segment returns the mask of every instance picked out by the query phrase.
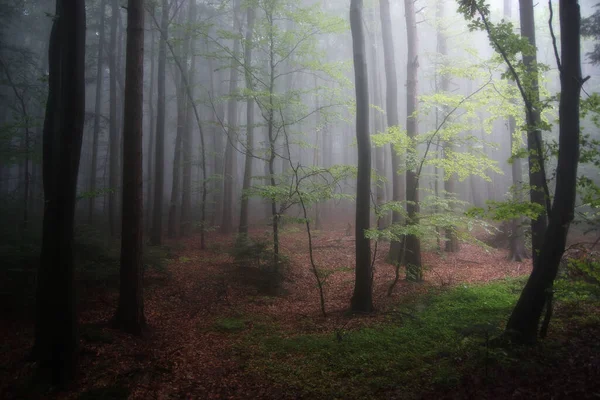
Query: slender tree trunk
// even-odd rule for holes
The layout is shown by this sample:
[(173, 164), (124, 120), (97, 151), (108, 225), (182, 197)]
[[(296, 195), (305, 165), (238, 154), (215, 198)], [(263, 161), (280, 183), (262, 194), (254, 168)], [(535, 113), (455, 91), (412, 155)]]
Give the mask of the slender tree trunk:
[[(546, 184), (546, 178), (543, 167), (544, 161), (540, 156), (542, 152), (542, 140), (540, 126), (540, 111), (539, 91), (537, 75), (537, 55), (533, 0), (519, 0), (520, 8), (521, 35), (529, 40), (532, 47), (532, 52), (523, 56), (523, 62), (529, 75), (529, 85), (527, 85), (528, 103), (526, 107), (526, 120), (528, 128), (527, 139), (529, 158), (530, 199), (532, 203), (538, 204), (546, 209), (546, 196), (543, 189)], [(545, 212), (531, 221), (532, 245), (532, 250), (534, 266), (538, 264), (537, 259), (542, 247), (547, 226), (547, 216)]]
[[(418, 105), (417, 98), (418, 61), (417, 44), (417, 33), (416, 18), (413, 0), (405, 0), (405, 12), (407, 28), (407, 43), (408, 47), (407, 62), (407, 120), (406, 125), (408, 137), (412, 140), (418, 135), (418, 122), (416, 114)], [(416, 171), (416, 166), (409, 160), (406, 173), (407, 213), (408, 219), (406, 224), (413, 225), (418, 224), (419, 202), (419, 177)], [(405, 252), (404, 256), (406, 267), (406, 275), (408, 280), (420, 282), (422, 279), (420, 240), (416, 235), (411, 234), (405, 236)]]
[(99, 36), (97, 66), (96, 89), (95, 98), (95, 108), (93, 132), (92, 152), (91, 161), (90, 173), (89, 190), (91, 195), (89, 200), (88, 209), (88, 223), (92, 225), (95, 207), (96, 189), (98, 145), (100, 130), (100, 120), (102, 108), (102, 95), (104, 76), (103, 58), (105, 29), (105, 9), (106, 0), (102, 0), (100, 6), (100, 19)]
[(169, 5), (167, 0), (162, 0), (161, 33), (161, 39), (159, 43), (157, 81), (157, 109), (154, 172), (155, 170), (154, 189), (153, 219), (151, 237), (151, 243), (159, 246), (162, 242), (162, 216), (163, 200), (164, 178), (164, 145), (166, 108), (165, 103), (166, 59), (166, 42), (168, 38), (169, 14)]
[(117, 33), (119, 10), (119, 4), (118, 0), (111, 0), (111, 24), (109, 58), (110, 80), (110, 112), (109, 135), (109, 182), (108, 209), (109, 227), (111, 236), (116, 236), (118, 232), (117, 221), (117, 209), (118, 172), (120, 141), (119, 143), (117, 107), (118, 105), (117, 86), (117, 77), (118, 73), (117, 60)]
[[(249, 200), (247, 193), (251, 186), (252, 168), (254, 141), (254, 113), (255, 105), (253, 97), (249, 96), (247, 100), (247, 110), (246, 115), (247, 119), (246, 126), (246, 147), (244, 171), (241, 202), (239, 232), (241, 234), (248, 234), (248, 210)], [(245, 52), (244, 57), (246, 86), (247, 90), (253, 91), (254, 87), (250, 70), (252, 63), (252, 50), (253, 34), (255, 14), (253, 7), (249, 6), (247, 9), (247, 21), (245, 43)]]
[[(519, 262), (529, 257), (526, 251), (525, 247), (523, 227), (523, 218), (516, 218), (510, 222), (509, 260)], [(520, 158), (516, 157), (512, 161), (511, 165), (513, 192), (513, 199), (519, 202), (523, 202), (522, 187), (522, 164)], [(516, 120), (511, 115), (507, 120), (508, 132), (510, 136), (511, 155), (515, 147)], [(504, 0), (504, 15), (509, 21), (512, 17), (512, 0)]]
[[(386, 104), (387, 122), (389, 128), (399, 126), (397, 87), (397, 81), (395, 61), (395, 55), (392, 31), (391, 26), (391, 17), (389, 0), (380, 0), (380, 15), (382, 31), (385, 70), (386, 76)], [(403, 202), (405, 195), (406, 185), (403, 174), (399, 171), (402, 167), (402, 160), (393, 145), (391, 149), (392, 179), (392, 200), (396, 202)], [(393, 241), (390, 245), (390, 249), (388, 259), (394, 263), (398, 263), (402, 257), (402, 247), (401, 243), (397, 241)], [(401, 223), (401, 214), (395, 210), (392, 215), (392, 224), (396, 224)]]
[(74, 214), (76, 202), (77, 181), (83, 133), (85, 106), (85, 84), (84, 79), (85, 57), (85, 7), (83, 2), (72, 0), (57, 0), (56, 9), (49, 47), (49, 91), (43, 133), (43, 175), (45, 200), (42, 245), (37, 284), (35, 340), (32, 356), (39, 361), (40, 372), (51, 377), (54, 384), (64, 385), (75, 377), (78, 357), (78, 344), (73, 255)]
[(351, 303), (352, 311), (369, 312), (373, 311), (372, 296), (372, 274), (370, 240), (365, 236), (365, 231), (370, 228), (370, 188), (371, 166), (371, 149), (369, 131), (369, 102), (368, 79), (365, 45), (365, 38), (363, 30), (363, 0), (351, 0), (350, 9), (350, 20), (352, 35), (357, 110), (356, 111), (356, 133), (358, 148), (358, 166), (355, 227), (356, 260), (355, 277), (355, 285)]
[[(192, 134), (192, 129), (193, 109), (192, 105), (193, 97), (196, 60), (195, 54), (195, 39), (188, 35), (188, 44), (186, 50), (191, 58), (191, 62), (187, 77), (188, 91), (192, 94), (191, 99), (187, 99), (186, 121), (182, 139), (182, 189), (180, 225), (180, 232), (181, 236), (187, 236), (190, 230), (191, 224), (191, 189), (192, 167), (192, 151), (193, 147)], [(196, 22), (196, 4), (194, 0), (189, 4), (188, 17), (188, 32)]]
[(552, 296), (552, 288), (565, 247), (570, 224), (573, 220), (576, 194), (577, 170), (579, 155), (580, 118), (579, 111), (581, 87), (583, 83), (581, 71), (580, 36), (580, 8), (577, 0), (560, 0), (560, 25), (561, 59), (562, 63), (559, 67), (560, 72), (561, 90), (559, 109), (559, 152), (557, 164), (555, 194), (548, 226), (540, 253), (534, 260), (534, 268), (514, 310), (508, 322), (506, 330), (508, 337), (514, 341), (525, 343), (533, 343), (537, 340), (539, 323), (544, 307), (551, 307), (547, 300)]
[[(149, 133), (147, 155), (147, 177), (148, 177), (146, 185), (146, 210), (145, 223), (147, 232), (151, 232), (151, 220), (153, 205), (153, 185), (154, 165), (153, 150), (154, 152), (155, 130), (156, 123), (155, 119), (154, 96), (155, 74), (155, 51), (156, 45), (155, 30), (150, 22), (151, 41), (150, 52), (150, 82), (148, 95)], [(151, 6), (150, 15), (154, 18), (155, 6)]]
[[(443, 58), (442, 63), (447, 65), (448, 50), (444, 22), (445, 13), (443, 0), (438, 0), (437, 5), (437, 43), (439, 55)], [(456, 188), (456, 177), (454, 173), (450, 176), (444, 177), (444, 185), (445, 197), (449, 205), (449, 211), (453, 212), (455, 207), (453, 200), (457, 197)], [(459, 252), (459, 242), (456, 233), (456, 227), (452, 226), (445, 229), (445, 252)], [(450, 80), (448, 74), (444, 72), (441, 77), (440, 82), (440, 88), (443, 93), (448, 93), (450, 89)], [(454, 147), (451, 140), (442, 142), (444, 157), (447, 157), (450, 153), (454, 152)], [(449, 112), (446, 108), (444, 111)]]
[(126, 74), (125, 78), (124, 109), (123, 115), (127, 116), (124, 120), (123, 132), (124, 144), (122, 219), (121, 261), (120, 272), (120, 285), (118, 307), (113, 321), (115, 326), (131, 334), (141, 335), (146, 323), (144, 313), (143, 292), (143, 189), (142, 152), (143, 98), (144, 34), (144, 0), (128, 0), (127, 16)]
[[(225, 157), (225, 163), (223, 175), (224, 184), (223, 189), (223, 210), (221, 228), (221, 233), (231, 233), (233, 229), (234, 189), (236, 178), (236, 159), (237, 159), (233, 145), (237, 139), (238, 124), (237, 101), (233, 96), (236, 94), (238, 83), (238, 69), (237, 60), (231, 60), (229, 91), (231, 97), (228, 102), (227, 115), (227, 133), (228, 139), (226, 144)], [(233, 21), (233, 31), (236, 36), (240, 29), (239, 16), (240, 0), (234, 0)], [(240, 50), (240, 40), (236, 37), (233, 42), (233, 53), (237, 55)]]

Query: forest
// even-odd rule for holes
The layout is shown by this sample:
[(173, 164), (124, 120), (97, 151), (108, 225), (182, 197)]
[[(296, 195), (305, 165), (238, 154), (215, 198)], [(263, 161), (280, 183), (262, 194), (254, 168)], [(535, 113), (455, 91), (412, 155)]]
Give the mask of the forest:
[(0, 399), (596, 399), (600, 397), (600, 6), (597, 0), (348, 0), (0, 0)]

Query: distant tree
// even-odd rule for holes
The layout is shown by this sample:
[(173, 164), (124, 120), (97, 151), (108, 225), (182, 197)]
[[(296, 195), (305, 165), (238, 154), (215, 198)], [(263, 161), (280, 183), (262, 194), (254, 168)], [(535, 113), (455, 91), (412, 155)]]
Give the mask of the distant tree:
[(165, 104), (166, 64), (166, 51), (168, 35), (169, 19), (169, 4), (168, 0), (162, 0), (162, 11), (160, 28), (161, 38), (159, 43), (158, 56), (157, 81), (157, 112), (155, 138), (154, 193), (152, 224), (150, 243), (154, 245), (160, 245), (162, 242), (162, 218), (164, 179), (164, 153), (165, 131), (165, 120), (166, 108)]
[[(509, 223), (510, 228), (509, 249), (509, 260), (519, 262), (530, 257), (525, 248), (525, 237), (523, 229), (523, 217), (519, 217), (512, 219)], [(517, 202), (523, 202), (522, 167), (521, 159), (515, 154), (512, 160), (511, 164), (512, 186), (513, 200)], [(515, 147), (521, 148), (520, 141), (516, 140), (514, 135), (518, 133), (515, 118), (510, 115), (507, 120), (508, 132), (510, 136), (511, 150), (511, 154), (515, 153)], [(504, 15), (509, 21), (512, 16), (512, 0), (504, 0)], [(510, 81), (514, 86), (514, 80)], [(521, 137), (520, 132), (517, 137)]]
[(144, 0), (129, 0), (127, 11), (127, 34), (124, 112), (123, 142), (124, 150), (123, 176), (122, 227), (119, 302), (114, 319), (115, 326), (131, 334), (141, 335), (146, 324), (144, 313), (143, 292), (143, 265), (142, 261), (143, 247), (143, 206), (142, 139), (143, 105), (144, 29)]
[(237, 141), (238, 121), (237, 100), (235, 96), (238, 89), (238, 70), (239, 60), (236, 60), (240, 51), (240, 40), (239, 36), (240, 24), (239, 18), (240, 4), (240, 0), (233, 0), (233, 32), (234, 34), (232, 51), (234, 56), (231, 61), (229, 81), (229, 97), (227, 108), (227, 137), (225, 153), (223, 176), (223, 204), (221, 224), (221, 233), (230, 233), (233, 231), (234, 197), (234, 190), (237, 171), (237, 154), (233, 144)]
[(101, 0), (99, 14), (100, 18), (98, 40), (98, 46), (96, 75), (95, 102), (92, 149), (92, 153), (90, 171), (89, 189), (90, 195), (88, 207), (88, 223), (93, 223), (93, 215), (95, 211), (95, 207), (97, 172), (98, 145), (100, 132), (100, 124), (102, 105), (102, 101), (104, 74), (104, 57), (105, 25), (106, 0)]
[(83, 132), (85, 105), (85, 83), (84, 79), (86, 22), (84, 2), (75, 0), (57, 0), (49, 49), (49, 89), (43, 133), (43, 157), (44, 211), (42, 245), (37, 283), (35, 340), (32, 356), (39, 361), (40, 370), (56, 384), (65, 384), (74, 378), (77, 367), (78, 343), (74, 279), (73, 246), (74, 214), (76, 201), (77, 180)]
[(350, 22), (352, 34), (356, 99), (356, 133), (358, 149), (358, 169), (357, 184), (355, 230), (356, 259), (354, 292), (351, 301), (351, 307), (353, 311), (366, 312), (371, 312), (373, 308), (372, 299), (372, 271), (370, 242), (365, 233), (370, 227), (370, 190), (371, 168), (371, 149), (369, 131), (369, 104), (368, 77), (365, 46), (365, 37), (363, 29), (363, 0), (351, 0), (350, 7)]
[[(388, 128), (399, 127), (397, 83), (394, 43), (393, 39), (391, 23), (391, 16), (389, 0), (380, 0), (380, 15), (382, 31), (384, 62), (386, 81), (386, 111)], [(404, 176), (401, 170), (401, 158), (398, 152), (399, 150), (392, 145), (391, 147), (392, 181), (392, 200), (396, 202), (400, 202), (404, 200), (406, 187)], [(397, 239), (391, 242), (388, 258), (392, 263), (400, 263), (402, 244)], [(392, 224), (398, 224), (401, 222), (401, 214), (397, 211), (393, 211), (392, 216)]]
[(592, 38), (596, 40), (593, 51), (587, 53), (588, 58), (592, 63), (596, 65), (600, 64), (600, 3), (595, 4), (596, 10), (593, 14), (586, 18), (582, 19), (581, 24), (581, 34), (585, 37)]
[(110, 120), (109, 125), (109, 180), (108, 207), (109, 228), (111, 236), (116, 236), (118, 232), (117, 221), (117, 203), (118, 173), (119, 155), (120, 145), (118, 127), (118, 118), (117, 107), (118, 109), (117, 79), (118, 71), (117, 38), (118, 19), (120, 11), (119, 0), (111, 0), (111, 12), (110, 39), (108, 55), (110, 75), (109, 88), (110, 95), (109, 116)]
[[(239, 234), (248, 234), (248, 212), (249, 198), (247, 193), (251, 186), (252, 168), (254, 141), (254, 124), (255, 102), (254, 98), (250, 97), (246, 100), (247, 105), (246, 116), (246, 146), (242, 193), (240, 212)], [(246, 30), (244, 56), (244, 67), (246, 86), (248, 90), (253, 90), (252, 76), (251, 72), (252, 62), (252, 47), (255, 12), (252, 3), (247, 7), (246, 14)]]

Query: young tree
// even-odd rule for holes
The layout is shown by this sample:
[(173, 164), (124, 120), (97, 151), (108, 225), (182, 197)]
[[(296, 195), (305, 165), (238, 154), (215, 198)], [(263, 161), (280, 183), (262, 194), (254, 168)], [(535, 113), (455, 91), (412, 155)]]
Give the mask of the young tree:
[(115, 326), (131, 334), (141, 335), (146, 323), (144, 314), (143, 293), (143, 264), (142, 260), (143, 248), (143, 204), (142, 141), (143, 107), (144, 21), (144, 0), (129, 0), (127, 11), (127, 33), (124, 111), (124, 122), (123, 133), (124, 143), (122, 218), (122, 225), (120, 283), (118, 307), (114, 319)]
[(369, 107), (368, 76), (366, 60), (365, 42), (363, 28), (363, 0), (351, 0), (350, 9), (350, 22), (352, 34), (356, 99), (356, 133), (358, 148), (358, 169), (357, 184), (355, 230), (356, 259), (354, 292), (351, 301), (351, 307), (353, 311), (366, 312), (371, 312), (373, 308), (372, 299), (372, 271), (370, 241), (366, 236), (366, 232), (370, 227), (370, 189), (371, 167), (371, 149), (369, 131)]
[(580, 119), (579, 113), (580, 93), (584, 80), (581, 74), (580, 31), (580, 8), (577, 0), (559, 0), (560, 26), (561, 60), (557, 60), (560, 74), (561, 90), (559, 109), (559, 149), (556, 173), (555, 193), (549, 218), (549, 224), (544, 236), (539, 255), (534, 260), (534, 268), (507, 324), (506, 333), (513, 341), (524, 343), (533, 343), (537, 340), (539, 324), (544, 306), (551, 308), (552, 288), (565, 247), (570, 224), (573, 220), (576, 194), (577, 172), (579, 157)]
[(43, 135), (43, 154), (44, 212), (42, 246), (37, 283), (35, 341), (32, 356), (38, 360), (41, 371), (49, 375), (55, 384), (64, 384), (73, 379), (77, 368), (78, 350), (77, 323), (74, 281), (73, 246), (74, 215), (76, 200), (77, 181), (83, 132), (85, 105), (85, 83), (84, 79), (85, 57), (85, 2), (73, 0), (57, 0), (49, 50), (49, 88)]

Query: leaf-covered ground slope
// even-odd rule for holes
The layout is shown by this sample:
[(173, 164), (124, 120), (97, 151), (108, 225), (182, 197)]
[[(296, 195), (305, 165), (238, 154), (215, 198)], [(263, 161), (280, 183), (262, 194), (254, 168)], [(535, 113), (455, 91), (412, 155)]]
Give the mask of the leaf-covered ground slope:
[[(25, 360), (32, 340), (33, 326), (29, 319), (3, 321), (0, 327), (0, 398), (117, 399), (121, 398), (144, 399), (215, 398), (250, 399), (335, 397), (336, 386), (345, 379), (359, 389), (354, 395), (340, 387), (338, 397), (431, 398), (451, 395), (447, 390), (436, 393), (437, 387), (454, 387), (457, 398), (472, 395), (481, 387), (483, 398), (489, 388), (508, 386), (498, 382), (488, 382), (486, 376), (468, 384), (458, 372), (439, 382), (427, 365), (437, 364), (453, 371), (467, 371), (470, 364), (454, 358), (470, 344), (452, 345), (454, 338), (472, 337), (453, 325), (462, 321), (451, 319), (472, 311), (466, 303), (481, 309), (476, 293), (466, 292), (473, 285), (505, 278), (515, 278), (530, 272), (530, 264), (507, 262), (505, 251), (464, 244), (458, 254), (425, 253), (423, 259), (426, 268), (424, 284), (411, 284), (401, 280), (390, 297), (385, 294), (394, 276), (394, 267), (384, 262), (388, 247), (379, 245), (374, 282), (375, 315), (347, 315), (353, 285), (354, 241), (342, 232), (315, 232), (315, 261), (326, 280), (325, 287), (327, 318), (321, 316), (316, 282), (311, 272), (305, 234), (291, 231), (283, 234), (282, 252), (289, 257), (289, 265), (276, 295), (266, 294), (256, 282), (261, 279), (253, 266), (234, 262), (229, 254), (234, 239), (213, 234), (208, 249), (200, 252), (198, 237), (191, 238), (173, 246), (166, 271), (148, 270), (146, 274), (145, 307), (150, 329), (145, 338), (134, 338), (111, 329), (108, 324), (117, 301), (115, 288), (96, 286), (80, 291), (81, 373), (76, 385), (64, 392), (48, 392), (34, 386), (31, 379), (35, 366)], [(501, 324), (510, 308), (510, 300), (516, 298), (521, 280), (513, 280), (498, 293), (486, 291), (485, 295), (499, 304), (472, 318), (466, 314), (466, 329), (473, 329), (480, 353), (482, 317), (489, 315), (495, 325)], [(387, 368), (376, 365), (369, 371), (368, 352), (349, 350), (370, 343), (393, 364), (408, 371), (406, 376), (396, 376), (395, 366), (388, 368), (392, 375), (372, 384), (374, 376)], [(406, 357), (406, 349), (400, 349), (398, 342), (410, 337), (420, 340), (426, 337), (433, 352), (415, 348), (410, 352), (412, 361), (395, 359), (393, 351)], [(453, 289), (461, 287), (465, 290), (452, 315), (441, 307), (452, 303)], [(525, 382), (523, 388), (511, 386), (500, 395), (535, 395)], [(598, 358), (582, 360), (572, 348), (569, 363), (598, 362)], [(323, 351), (334, 351), (329, 367), (313, 364), (327, 361)], [(363, 368), (362, 380), (342, 375)], [(400, 390), (407, 377), (415, 377), (415, 382)], [(320, 390), (315, 373), (321, 373), (324, 390)], [(336, 363), (358, 363), (339, 370)], [(445, 339), (436, 338), (432, 330), (437, 328)], [(437, 293), (451, 297), (436, 302)], [(588, 331), (598, 333), (598, 327), (592, 324)], [(338, 357), (339, 343), (346, 352)], [(406, 362), (417, 365), (420, 369), (408, 368)], [(570, 325), (562, 324), (560, 329), (569, 330)], [(423, 320), (428, 330), (421, 331)]]

